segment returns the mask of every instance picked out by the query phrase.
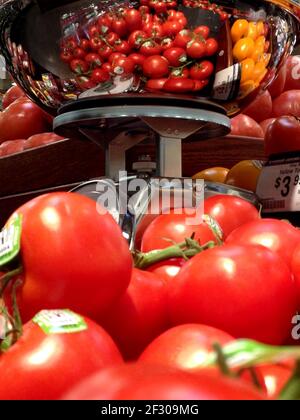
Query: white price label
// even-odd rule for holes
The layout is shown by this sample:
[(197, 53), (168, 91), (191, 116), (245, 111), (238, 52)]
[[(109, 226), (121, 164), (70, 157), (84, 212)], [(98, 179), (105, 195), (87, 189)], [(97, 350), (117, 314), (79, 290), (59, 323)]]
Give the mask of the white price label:
[(238, 62), (237, 64), (220, 71), (216, 73), (215, 78), (213, 89), (213, 98), (219, 100), (226, 100), (233, 99), (237, 95), (239, 88), (241, 76), (241, 66)]
[(272, 163), (264, 167), (259, 179), (256, 192), (262, 203), (264, 212), (271, 213), (289, 211), (300, 211), (300, 159), (286, 163), (276, 164)]

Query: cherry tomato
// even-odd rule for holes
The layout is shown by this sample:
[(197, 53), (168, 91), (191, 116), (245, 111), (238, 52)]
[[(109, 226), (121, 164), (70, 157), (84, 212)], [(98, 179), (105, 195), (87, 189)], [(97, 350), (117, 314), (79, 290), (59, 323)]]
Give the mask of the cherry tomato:
[(273, 101), (273, 116), (278, 117), (280, 117), (284, 115), (290, 115), (296, 117), (300, 117), (300, 90), (290, 90), (292, 91), (287, 91), (283, 93)]
[(113, 32), (109, 32), (106, 36), (105, 38), (108, 43), (113, 47), (114, 47), (116, 43), (121, 41), (119, 36), (118, 34)]
[(156, 56), (160, 54), (162, 50), (161, 46), (157, 43), (155, 41), (149, 40), (151, 41), (147, 41), (142, 44), (139, 51), (142, 55), (149, 56)]
[(78, 46), (78, 44), (77, 40), (71, 37), (72, 38), (69, 38), (63, 42), (63, 45), (64, 49), (72, 51)]
[(257, 245), (227, 245), (210, 249), (197, 255), (184, 265), (177, 276), (168, 284), (169, 292), (169, 305), (171, 320), (174, 326), (185, 323), (201, 323), (221, 329), (238, 338), (248, 338), (274, 345), (281, 345), (289, 335), (291, 328), (291, 320), (295, 312), (297, 305), (294, 280), (291, 272), (281, 257), (263, 246)]
[(209, 61), (206, 60), (198, 63), (192, 66), (190, 70), (190, 75), (192, 79), (198, 80), (202, 80), (209, 79), (212, 74), (213, 74), (214, 68), (213, 64)]
[(192, 40), (192, 33), (190, 30), (184, 29), (177, 34), (175, 38), (174, 43), (177, 47), (186, 48), (187, 44)]
[(143, 25), (143, 30), (146, 33), (148, 38), (153, 38), (154, 40), (158, 40), (162, 38), (164, 35), (164, 33), (162, 25), (158, 23), (154, 24), (156, 23), (149, 22), (149, 23)]
[(101, 68), (109, 74), (112, 72), (112, 67), (110, 63), (107, 62), (103, 64)]
[(177, 47), (173, 47), (175, 48), (170, 48), (164, 51), (163, 55), (168, 61), (170, 65), (170, 66), (177, 67), (183, 64), (187, 61), (187, 57), (186, 52), (183, 48)]
[(262, 93), (256, 97), (256, 98), (249, 106), (245, 108), (243, 112), (254, 120), (259, 123), (264, 120), (269, 118), (272, 114), (272, 99), (270, 94), (267, 90)]
[(128, 40), (129, 43), (132, 48), (139, 48), (145, 41), (148, 38), (146, 33), (144, 31), (138, 30), (133, 32), (132, 32), (129, 37)]
[[(149, 3), (154, 9), (157, 14), (164, 13), (167, 11), (167, 3), (163, 1), (150, 1), (150, 3)], [(153, 7), (152, 5), (153, 3)]]
[(291, 116), (285, 116), (277, 118), (267, 129), (265, 136), (265, 149), (267, 156), (286, 153), (289, 152), (298, 152), (300, 149), (300, 122), (298, 118)]
[(128, 26), (124, 18), (117, 18), (113, 20), (112, 25), (112, 30), (118, 35), (122, 38), (126, 36), (128, 32)]
[(231, 135), (242, 136), (262, 138), (264, 137), (264, 136), (263, 132), (259, 124), (254, 120), (246, 115), (243, 114), (239, 114), (239, 115), (231, 119)]
[(12, 103), (16, 100), (21, 97), (25, 97), (25, 93), (24, 92), (19, 86), (15, 85), (14, 85), (10, 87), (3, 96), (2, 101), (2, 107), (3, 111), (5, 109)]
[(190, 72), (188, 68), (180, 68), (172, 70), (171, 75), (172, 78), (189, 78), (190, 74)]
[(204, 25), (200, 25), (193, 30), (194, 34), (199, 35), (203, 38), (206, 39), (209, 37), (210, 32), (210, 28), (208, 26)]
[(129, 283), (132, 269), (132, 261), (127, 244), (122, 235), (120, 229), (111, 216), (92, 200), (80, 195), (72, 193), (53, 193), (37, 197), (25, 204), (16, 211), (22, 218), (21, 255), (24, 269), (22, 275), (23, 283), (19, 290), (18, 301), (22, 317), (26, 322), (38, 311), (42, 309), (69, 308), (92, 317), (97, 318), (124, 293)]
[(129, 75), (133, 73), (135, 66), (135, 64), (133, 60), (127, 57), (120, 57), (116, 59), (115, 59), (112, 64), (112, 70), (115, 74), (120, 75)]
[(102, 68), (97, 68), (92, 71), (91, 78), (92, 81), (98, 84), (98, 83), (102, 83), (109, 80), (110, 78), (110, 74)]
[(85, 56), (85, 60), (90, 66), (90, 67), (94, 68), (95, 67), (100, 67), (102, 63), (101, 59), (99, 55), (100, 54), (94, 53), (89, 53)]
[(210, 80), (194, 80), (194, 87), (193, 91), (198, 92), (196, 91), (201, 91), (203, 89), (208, 85), (209, 81)]
[(103, 41), (100, 38), (96, 37), (92, 38), (91, 38), (89, 42), (90, 42), (90, 46), (93, 51), (98, 51), (100, 47), (104, 46), (103, 45)]
[(209, 215), (218, 222), (223, 232), (224, 238), (225, 238), (235, 229), (248, 222), (258, 220), (260, 216), (258, 211), (252, 204), (245, 200), (235, 196), (225, 195), (218, 195), (207, 198), (204, 202), (204, 213)]
[(90, 43), (88, 39), (84, 38), (82, 39), (81, 39), (79, 43), (79, 47), (83, 49), (84, 51), (88, 52), (90, 49)]
[(70, 63), (70, 67), (73, 72), (78, 74), (82, 74), (87, 72), (89, 70), (89, 66), (87, 62), (81, 59), (73, 59)]
[(131, 47), (127, 41), (123, 40), (119, 42), (116, 42), (114, 46), (115, 50), (116, 51), (122, 53), (126, 55), (130, 53), (131, 51)]
[(110, 47), (107, 45), (103, 45), (98, 51), (99, 56), (104, 60), (106, 60), (110, 57), (114, 50)]
[(104, 316), (101, 324), (112, 337), (127, 360), (137, 358), (149, 343), (168, 328), (167, 304), (166, 303), (167, 296), (166, 291), (166, 286), (163, 280), (156, 275), (150, 272), (133, 269), (130, 285), (120, 301), (117, 302), (116, 306), (107, 312)]
[(100, 16), (97, 21), (97, 24), (101, 33), (104, 34), (106, 34), (110, 29), (111, 31), (112, 27), (113, 17), (109, 14), (105, 14), (101, 16)]
[(152, 90), (162, 90), (164, 85), (167, 80), (167, 78), (160, 78), (158, 79), (149, 79), (146, 83), (145, 87), (146, 89), (151, 91)]
[(260, 62), (256, 63), (253, 74), (253, 80), (258, 82), (259, 83), (262, 81), (267, 73), (266, 64), (263, 62)]
[(161, 78), (169, 74), (169, 65), (167, 60), (163, 57), (159, 55), (152, 55), (154, 56), (147, 57), (144, 62), (143, 65), (143, 74), (148, 77), (151, 78)]
[(248, 30), (249, 24), (249, 22), (245, 19), (239, 19), (235, 21), (231, 29), (231, 34), (232, 40), (234, 43), (238, 42), (241, 38), (245, 36)]
[(114, 52), (109, 56), (109, 59), (108, 60), (110, 64), (112, 64), (117, 60), (120, 58), (126, 58), (126, 55), (121, 53), (115, 52)]
[(142, 16), (141, 12), (133, 8), (126, 8), (123, 13), (123, 16), (127, 25), (128, 25), (129, 32), (133, 32), (132, 31), (141, 29), (142, 25)]
[(226, 243), (251, 245), (262, 245), (268, 248), (282, 257), (290, 267), (293, 253), (300, 242), (300, 231), (287, 222), (274, 219), (262, 219), (243, 224), (242, 226), (232, 232), (226, 239)]
[(253, 77), (254, 74), (255, 62), (253, 58), (247, 58), (241, 62), (241, 83), (243, 83), (249, 80), (253, 80), (254, 76)]
[(207, 56), (211, 56), (215, 55), (218, 51), (219, 47), (218, 43), (214, 38), (210, 38), (206, 40), (206, 54)]
[(184, 27), (179, 21), (174, 20), (170, 21), (169, 20), (165, 22), (164, 22), (162, 26), (163, 30), (163, 34), (166, 36), (174, 36), (180, 32)]
[(233, 50), (233, 57), (239, 62), (251, 57), (254, 51), (255, 44), (252, 38), (248, 38), (246, 37), (241, 39), (234, 45)]
[(98, 37), (99, 39), (100, 34), (99, 29), (97, 25), (93, 25), (88, 28), (88, 34), (90, 38), (94, 38)]
[[(59, 399), (72, 386), (96, 372), (110, 365), (122, 363), (122, 357), (113, 341), (103, 328), (88, 319), (84, 318), (87, 329), (78, 332), (54, 333), (47, 334), (38, 324), (33, 321), (28, 322), (24, 327), (23, 335), (5, 354), (1, 355), (0, 365), (2, 374), (0, 388), (1, 400), (52, 400)], [(11, 373), (15, 368), (19, 373), (11, 384)], [(52, 315), (58, 312), (52, 311)], [(56, 375), (54, 381), (52, 375)], [(80, 357), (77, 356), (80, 351)]]
[(189, 57), (194, 58), (192, 59), (197, 59), (201, 58), (206, 55), (207, 52), (206, 43), (199, 40), (192, 40), (187, 44), (186, 51)]
[(172, 48), (176, 46), (175, 43), (172, 38), (166, 37), (168, 38), (163, 38), (160, 43), (160, 45), (162, 49), (162, 51), (164, 51), (168, 49)]
[(62, 61), (66, 63), (70, 63), (72, 61), (74, 57), (71, 51), (67, 50), (65, 50), (60, 53), (60, 57), (61, 61)]
[(84, 59), (86, 54), (85, 50), (81, 49), (83, 48), (78, 47), (73, 50), (73, 55), (76, 60), (76, 58), (79, 59)]
[(128, 58), (129, 58), (134, 62), (136, 66), (138, 66), (142, 67), (144, 61), (146, 57), (143, 55), (139, 53), (133, 53), (128, 56)]
[(188, 78), (180, 77), (182, 78), (174, 77), (170, 77), (166, 82), (164, 85), (163, 89), (168, 92), (173, 93), (183, 93), (190, 92), (194, 90), (195, 84), (193, 80)]

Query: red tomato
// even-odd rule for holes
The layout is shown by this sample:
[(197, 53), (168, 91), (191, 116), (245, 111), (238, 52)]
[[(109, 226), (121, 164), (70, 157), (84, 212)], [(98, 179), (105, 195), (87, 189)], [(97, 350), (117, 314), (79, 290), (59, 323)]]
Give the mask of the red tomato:
[(286, 82), (287, 74), (287, 65), (286, 63), (282, 65), (282, 66), (273, 82), (268, 86), (268, 90), (270, 94), (273, 99), (279, 96), (284, 90)]
[(284, 90), (287, 91), (296, 89), (300, 89), (300, 56), (292, 56), (287, 59), (287, 64), (286, 62), (287, 68), (286, 82), (285, 85)]
[(166, 49), (163, 54), (163, 55), (168, 61), (170, 65), (170, 66), (177, 67), (183, 64), (187, 61), (187, 57), (186, 52), (183, 48), (178, 47), (174, 47), (172, 48)]
[(83, 48), (78, 47), (74, 49), (73, 53), (73, 57), (76, 59), (84, 59), (86, 54), (85, 50), (81, 49)]
[(63, 61), (65, 63), (70, 63), (73, 59), (74, 57), (72, 52), (68, 50), (65, 50), (60, 53), (60, 57), (61, 61)]
[(129, 37), (128, 40), (129, 43), (132, 48), (139, 48), (145, 41), (148, 37), (146, 33), (144, 31), (138, 30), (133, 32), (132, 32)]
[(26, 321), (41, 309), (69, 308), (92, 317), (96, 318), (124, 293), (130, 281), (132, 261), (128, 246), (113, 218), (91, 200), (81, 195), (69, 193), (53, 193), (40, 196), (30, 201), (18, 209), (17, 213), (22, 216), (21, 255), (24, 271), (22, 275), (23, 284), (20, 290), (19, 302), (22, 318)]
[(95, 67), (100, 67), (102, 63), (100, 55), (96, 53), (89, 53), (85, 56), (85, 60), (90, 66), (90, 67), (94, 68)]
[(110, 55), (108, 60), (111, 65), (113, 65), (115, 61), (119, 59), (120, 58), (126, 58), (126, 55), (118, 52), (114, 52)]
[[(239, 380), (235, 380), (224, 376), (217, 377), (208, 370), (204, 370), (200, 373), (196, 375), (183, 371), (177, 370), (164, 366), (156, 366), (140, 363), (136, 363), (108, 369), (92, 376), (75, 387), (63, 398), (67, 400), (175, 400), (262, 400), (263, 396), (247, 384)], [(199, 413), (196, 410), (194, 414)]]
[(188, 56), (194, 59), (198, 59), (201, 58), (206, 55), (206, 43), (200, 40), (196, 40), (193, 40), (188, 43), (186, 49)]
[(261, 122), (260, 121), (260, 125), (265, 135), (268, 128), (276, 119), (277, 118), (269, 118), (265, 120)]
[(88, 63), (81, 59), (73, 59), (70, 63), (70, 67), (73, 72), (79, 74), (81, 74), (85, 73), (89, 70), (89, 66)]
[(291, 328), (291, 321), (297, 306), (294, 280), (291, 272), (282, 258), (265, 247), (257, 245), (224, 245), (200, 253), (187, 262), (176, 277), (168, 284), (169, 292), (169, 305), (171, 320), (174, 325), (189, 323), (201, 323), (221, 329), (238, 338), (248, 338), (274, 345), (281, 345), (289, 335)]
[(300, 117), (300, 90), (291, 90), (283, 93), (273, 101), (273, 115), (276, 117), (284, 116), (289, 115), (297, 117)]
[(171, 48), (176, 47), (176, 46), (172, 38), (168, 37), (167, 38), (163, 38), (160, 43), (160, 45), (162, 49), (162, 51), (165, 51)]
[(171, 74), (171, 78), (189, 78), (190, 74), (190, 71), (186, 68), (177, 68), (179, 69), (172, 70)]
[(141, 12), (133, 8), (126, 8), (123, 13), (123, 16), (130, 32), (141, 29), (142, 25), (142, 16)]
[(183, 29), (177, 34), (174, 41), (175, 45), (182, 48), (186, 48), (187, 44), (192, 40), (192, 37), (193, 35), (191, 31), (186, 29)]
[(101, 69), (108, 73), (111, 73), (112, 71), (112, 67), (110, 63), (108, 62), (107, 62), (103, 64), (101, 68), (103, 68)]
[(142, 252), (146, 252), (157, 249), (163, 249), (172, 245), (172, 243), (181, 243), (187, 238), (191, 237), (195, 232), (196, 234), (195, 239), (199, 240), (202, 245), (206, 244), (207, 242), (215, 240), (215, 236), (209, 226), (205, 223), (198, 223), (198, 221), (190, 220), (192, 217), (185, 214), (177, 214), (171, 213), (169, 214), (163, 214), (158, 216), (149, 224), (144, 233), (142, 239), (141, 248)]
[(152, 38), (154, 40), (159, 40), (164, 36), (164, 32), (163, 27), (162, 25), (158, 23), (149, 22), (143, 25), (143, 30), (147, 35), (148, 38)]
[(265, 384), (267, 392), (268, 397), (272, 399), (276, 399), (279, 397), (282, 390), (292, 376), (292, 370), (287, 367), (288, 366), (282, 365), (264, 365), (259, 367), (259, 372), (263, 377)]
[(265, 151), (268, 156), (273, 155), (296, 151), (300, 151), (300, 123), (299, 119), (292, 116), (285, 116), (278, 118), (267, 128), (265, 136)]
[(98, 51), (99, 56), (104, 60), (105, 60), (109, 59), (113, 52), (113, 49), (107, 45), (103, 45)]
[(43, 111), (29, 99), (24, 97), (20, 97), (8, 107), (0, 114), (0, 143), (7, 140), (21, 139), (30, 137), (32, 135), (45, 132), (50, 128)]
[(226, 238), (226, 243), (229, 243), (243, 245), (261, 245), (266, 247), (278, 254), (284, 259), (290, 267), (293, 253), (300, 242), (300, 231), (287, 222), (274, 219), (261, 219), (246, 223), (235, 230)]
[(109, 80), (110, 78), (110, 74), (102, 68), (97, 68), (93, 70), (91, 74), (91, 80), (95, 83), (97, 84), (102, 83)]
[(162, 90), (165, 83), (168, 79), (166, 78), (161, 78), (159, 79), (149, 79), (146, 83), (145, 88), (148, 90)]
[(99, 27), (100, 32), (104, 34), (108, 32), (111, 28), (113, 19), (111, 18), (109, 14), (105, 14), (101, 16), (98, 19), (97, 23)]
[(300, 302), (300, 244), (295, 250), (293, 254), (292, 259), (291, 265), (292, 271), (294, 275), (298, 292), (299, 302), (298, 308), (299, 310)]
[(151, 272), (155, 274), (165, 281), (167, 283), (173, 279), (179, 272), (181, 268), (186, 262), (184, 259), (180, 258), (174, 258), (155, 264), (154, 264), (147, 268), (147, 271)]
[(43, 133), (34, 135), (30, 137), (26, 140), (24, 145), (24, 149), (29, 149), (33, 148), (52, 143), (65, 139), (62, 137), (52, 132), (47, 132), (49, 133)]
[(168, 321), (166, 299), (166, 286), (163, 280), (156, 275), (150, 272), (133, 269), (130, 285), (120, 301), (117, 302), (115, 307), (106, 312), (102, 320), (101, 324), (116, 342), (125, 359), (134, 359), (139, 356), (144, 349), (151, 341), (168, 328)]
[(114, 32), (109, 32), (105, 37), (106, 41), (112, 46), (114, 47), (117, 42), (121, 42), (120, 38), (118, 34)]
[[(112, 70), (115, 74), (125, 76), (125, 75), (129, 75), (133, 73), (135, 66), (135, 64), (133, 60), (128, 57), (119, 57), (113, 61), (112, 68)], [(108, 77), (109, 79), (109, 74)]]
[[(46, 334), (41, 327), (32, 321), (28, 322), (24, 327), (23, 336), (6, 353), (1, 355), (0, 361), (1, 371), (0, 400), (50, 400), (59, 399), (72, 386), (108, 365), (118, 364), (122, 362), (122, 357), (113, 341), (103, 328), (84, 317), (88, 329), (72, 333), (60, 333)], [(14, 375), (14, 379), (12, 384), (12, 372), (17, 370), (18, 374)]]
[(193, 91), (195, 86), (194, 82), (192, 79), (181, 77), (182, 78), (174, 77), (170, 77), (166, 82), (164, 85), (163, 89), (168, 92), (173, 93), (184, 93)]
[(88, 29), (88, 34), (90, 38), (99, 38), (100, 34), (99, 29), (96, 25), (91, 25)]
[(212, 74), (214, 70), (214, 66), (211, 62), (206, 60), (198, 63), (192, 66), (190, 70), (190, 75), (192, 79), (199, 80), (204, 80), (209, 79)]
[(98, 51), (99, 48), (103, 46), (104, 46), (103, 41), (98, 37), (94, 37), (90, 39), (90, 48), (94, 51)]
[(174, 20), (169, 21), (169, 20), (165, 22), (164, 22), (162, 26), (164, 36), (176, 36), (184, 27), (181, 22)]
[(21, 152), (24, 150), (26, 142), (26, 140), (22, 139), (18, 139), (20, 140), (13, 140), (7, 141), (1, 144), (0, 147), (0, 156), (5, 156)]
[(89, 51), (90, 49), (90, 44), (89, 40), (85, 39), (81, 39), (79, 45), (79, 47), (83, 49), (85, 51)]
[(242, 112), (259, 123), (264, 120), (268, 118), (272, 115), (272, 99), (270, 94), (267, 90), (258, 96), (257, 95), (256, 99)]
[(139, 51), (142, 55), (147, 56), (156, 56), (160, 54), (162, 50), (162, 48), (159, 44), (152, 40), (148, 41), (147, 41), (142, 44), (140, 49)]
[(139, 360), (146, 363), (167, 365), (168, 366), (184, 370), (194, 371), (202, 367), (206, 356), (213, 351), (213, 345), (217, 343), (222, 346), (235, 339), (225, 332), (209, 326), (196, 324), (188, 324), (178, 326), (168, 330), (151, 342), (141, 355)]
[(143, 65), (143, 74), (148, 77), (151, 78), (161, 78), (169, 74), (169, 65), (167, 59), (159, 55), (152, 55), (154, 56), (147, 57), (144, 62)]
[(204, 25), (200, 25), (193, 30), (194, 34), (199, 35), (203, 38), (206, 39), (209, 37), (210, 32), (210, 28), (208, 26)]
[(26, 96), (25, 95), (24, 91), (18, 86), (17, 85), (13, 85), (12, 87), (8, 89), (6, 93), (4, 95), (2, 101), (2, 109), (6, 109), (9, 105), (19, 98), (22, 97)]
[(116, 42), (114, 46), (114, 47), (116, 51), (125, 54), (129, 54), (131, 51), (131, 47), (127, 41), (123, 40), (119, 42)]
[(136, 66), (138, 66), (142, 67), (144, 61), (146, 57), (144, 55), (137, 53), (133, 53), (128, 56), (128, 58), (129, 58), (134, 62)]
[(204, 202), (204, 213), (209, 215), (218, 222), (223, 232), (224, 238), (226, 238), (231, 232), (247, 222), (258, 220), (260, 216), (258, 211), (252, 204), (245, 200), (235, 196), (225, 195), (220, 194), (207, 198)]
[(215, 55), (218, 51), (219, 47), (218, 43), (214, 38), (210, 38), (206, 40), (206, 54), (207, 56), (211, 56)]
[(262, 138), (264, 137), (263, 131), (259, 124), (254, 120), (246, 115), (242, 114), (239, 114), (239, 115), (231, 119), (231, 133), (232, 135), (241, 136), (253, 137)]
[(121, 38), (126, 36), (128, 32), (128, 28), (129, 29), (126, 21), (122, 18), (115, 18), (112, 23), (112, 29), (115, 33), (121, 37)]
[(209, 81), (207, 80), (194, 80), (194, 88), (193, 90), (197, 92), (197, 91), (201, 91), (202, 89), (208, 85)]

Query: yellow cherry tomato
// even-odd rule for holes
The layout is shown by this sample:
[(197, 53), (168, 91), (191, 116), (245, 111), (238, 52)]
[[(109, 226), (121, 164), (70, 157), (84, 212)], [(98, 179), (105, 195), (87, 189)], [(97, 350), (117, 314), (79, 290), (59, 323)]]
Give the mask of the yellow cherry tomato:
[(198, 173), (193, 176), (193, 179), (202, 179), (206, 181), (211, 182), (225, 183), (226, 178), (229, 172), (229, 169), (222, 167), (213, 167), (204, 170)]
[(258, 21), (257, 24), (256, 29), (257, 27), (257, 35), (258, 37), (262, 35), (264, 35), (265, 31), (265, 29), (264, 22), (262, 21)]
[(239, 40), (244, 36), (245, 36), (248, 30), (249, 22), (245, 19), (238, 19), (233, 25), (231, 29), (231, 35), (233, 43), (235, 43)]
[(251, 57), (254, 51), (255, 44), (253, 39), (251, 38), (246, 37), (241, 39), (235, 44), (235, 45), (233, 49), (233, 55), (235, 59), (239, 62), (240, 62), (247, 58)]
[(246, 37), (252, 38), (255, 41), (257, 38), (258, 37), (257, 26), (256, 22), (250, 22), (248, 28), (246, 35)]
[(262, 164), (260, 161), (246, 160), (240, 162), (233, 167), (229, 172), (226, 179), (226, 184), (245, 189), (254, 192), (256, 192), (257, 183), (262, 169)]
[(260, 36), (256, 39), (255, 43), (255, 47), (261, 47), (263, 51), (264, 51), (266, 40), (265, 36)]
[(240, 84), (239, 94), (238, 95), (238, 99), (242, 99), (246, 97), (247, 96), (259, 86), (259, 85), (260, 84), (253, 80), (247, 80), (247, 81)]
[(255, 66), (255, 63), (253, 59), (251, 58), (247, 58), (241, 62), (241, 83), (243, 83), (249, 80), (253, 79), (253, 74)]
[(271, 58), (271, 54), (264, 53), (262, 54), (261, 54), (258, 61), (259, 63), (263, 63), (266, 68), (269, 64)]
[(262, 81), (265, 76), (267, 72), (266, 66), (264, 62), (258, 62), (257, 64), (256, 62), (253, 73), (253, 77), (254, 81), (258, 82), (259, 83)]
[(255, 45), (254, 50), (254, 51), (251, 57), (254, 61), (256, 63), (260, 61), (261, 61), (261, 57), (263, 56), (264, 52), (264, 47), (261, 45)]

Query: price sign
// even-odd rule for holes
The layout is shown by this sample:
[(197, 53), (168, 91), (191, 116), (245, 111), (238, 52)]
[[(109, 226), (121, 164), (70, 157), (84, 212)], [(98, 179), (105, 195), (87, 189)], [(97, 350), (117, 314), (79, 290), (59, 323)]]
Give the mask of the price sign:
[(241, 66), (238, 62), (237, 64), (220, 71), (216, 73), (215, 78), (213, 89), (213, 98), (219, 100), (224, 100), (226, 101), (235, 98), (239, 90), (241, 75)]
[(257, 190), (256, 192), (262, 203), (263, 207), (263, 211), (270, 213), (275, 212), (296, 211), (300, 211), (300, 162), (299, 158), (282, 161), (270, 161), (263, 169), (258, 182)]

